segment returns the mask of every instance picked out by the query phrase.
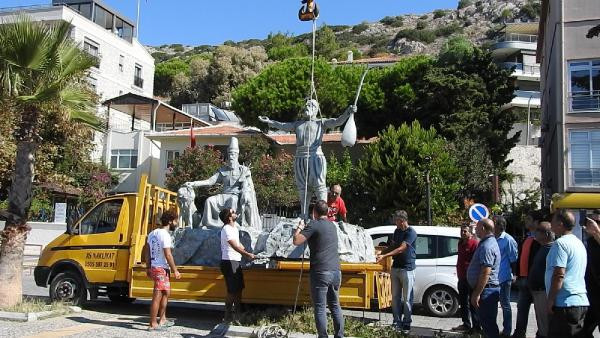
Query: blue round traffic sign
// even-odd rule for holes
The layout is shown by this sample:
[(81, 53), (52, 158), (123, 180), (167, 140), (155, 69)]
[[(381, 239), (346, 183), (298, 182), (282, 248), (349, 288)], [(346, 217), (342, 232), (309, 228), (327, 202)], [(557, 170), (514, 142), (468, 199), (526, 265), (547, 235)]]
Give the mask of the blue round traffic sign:
[(475, 203), (470, 207), (469, 212), (469, 216), (472, 221), (477, 222), (481, 220), (482, 219), (487, 218), (489, 217), (489, 213), (488, 208), (484, 205), (480, 203)]

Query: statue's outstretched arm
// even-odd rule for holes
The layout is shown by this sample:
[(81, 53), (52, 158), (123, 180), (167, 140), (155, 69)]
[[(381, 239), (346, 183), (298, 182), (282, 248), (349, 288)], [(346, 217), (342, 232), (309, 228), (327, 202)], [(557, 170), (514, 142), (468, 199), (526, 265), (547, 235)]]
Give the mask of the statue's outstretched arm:
[(323, 121), (325, 128), (329, 128), (327, 129), (338, 127), (344, 124), (348, 119), (352, 113), (356, 113), (358, 108), (354, 105), (350, 105), (344, 112), (344, 113), (337, 118), (324, 119)]
[(218, 172), (212, 176), (208, 179), (199, 181), (187, 182), (184, 184), (190, 187), (196, 187), (211, 186), (216, 184), (218, 180), (219, 176)]
[(293, 122), (281, 122), (272, 120), (265, 116), (259, 116), (259, 120), (264, 123), (265, 123), (271, 128), (278, 129), (283, 131), (287, 131), (289, 132), (294, 131), (295, 127), (295, 123)]

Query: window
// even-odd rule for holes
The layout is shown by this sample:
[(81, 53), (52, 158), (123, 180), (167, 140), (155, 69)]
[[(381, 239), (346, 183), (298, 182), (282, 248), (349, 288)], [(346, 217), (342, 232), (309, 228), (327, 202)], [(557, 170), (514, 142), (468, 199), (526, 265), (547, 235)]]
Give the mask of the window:
[(92, 4), (90, 3), (84, 3), (82, 4), (69, 4), (68, 6), (78, 12), (83, 16), (87, 18), (87, 19), (91, 19), (92, 8)]
[(99, 69), (101, 55), (99, 51), (99, 45), (91, 39), (85, 38), (84, 41), (83, 46), (83, 50), (93, 57), (97, 60), (96, 64), (94, 66)]
[(134, 85), (140, 88), (143, 88), (142, 68), (142, 66), (138, 64), (135, 64), (134, 79)]
[(115, 231), (117, 225), (120, 212), (123, 202), (122, 198), (117, 200), (110, 200), (98, 205), (81, 221), (79, 234), (82, 235), (109, 233)]
[(571, 130), (569, 134), (570, 153), (569, 164), (569, 172), (571, 186), (586, 187), (596, 187), (600, 186), (600, 130)]
[(438, 236), (438, 252), (437, 257), (439, 258), (451, 256), (458, 255), (458, 246), (459, 238), (454, 237), (442, 236)]
[(385, 246), (389, 245), (392, 235), (384, 234), (371, 235), (374, 247), (381, 246)]
[(121, 55), (119, 57), (119, 66), (118, 64), (120, 72), (123, 72), (124, 70), (124, 57), (125, 56)]
[(127, 23), (120, 18), (116, 17), (115, 20), (115, 24), (116, 34), (123, 39), (129, 42), (133, 41), (132, 40), (133, 34), (133, 26)]
[(113, 20), (114, 16), (113, 14), (102, 7), (96, 4), (95, 6), (94, 13), (94, 22), (108, 30), (112, 31), (113, 27)]
[(180, 155), (180, 151), (176, 150), (167, 150), (166, 153), (166, 169), (171, 168), (173, 167), (173, 163)]
[(570, 89), (570, 111), (600, 111), (600, 60), (591, 60), (589, 61), (573, 61), (569, 63)]
[(97, 78), (94, 77), (90, 75), (87, 79), (90, 86), (94, 91), (97, 89)]
[(416, 259), (428, 259), (435, 258), (435, 236), (422, 235), (418, 235), (415, 243)]
[(132, 169), (137, 168), (137, 163), (138, 159), (137, 150), (133, 149), (116, 149), (111, 151), (111, 168), (118, 169)]

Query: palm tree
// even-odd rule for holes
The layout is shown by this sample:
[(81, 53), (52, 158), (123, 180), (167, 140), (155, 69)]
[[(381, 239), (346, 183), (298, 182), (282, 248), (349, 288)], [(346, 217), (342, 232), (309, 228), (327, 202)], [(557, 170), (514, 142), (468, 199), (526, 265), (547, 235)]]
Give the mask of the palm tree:
[(93, 113), (96, 97), (85, 81), (86, 71), (97, 61), (79, 48), (69, 37), (70, 23), (62, 21), (58, 23), (51, 23), (34, 22), (25, 15), (19, 15), (14, 19), (0, 24), (0, 99), (4, 106), (19, 114), (18, 124), (14, 131), (17, 148), (14, 171), (8, 197), (8, 209), (0, 212), (0, 216), (6, 221), (4, 230), (0, 232), (0, 307), (15, 305), (22, 300), (22, 286), (21, 282), (24, 245), (30, 228), (26, 224), (31, 201), (36, 147), (42, 141), (38, 135), (38, 128), (43, 125), (46, 114), (59, 112), (65, 119), (71, 119), (92, 126), (99, 127), (99, 121)]

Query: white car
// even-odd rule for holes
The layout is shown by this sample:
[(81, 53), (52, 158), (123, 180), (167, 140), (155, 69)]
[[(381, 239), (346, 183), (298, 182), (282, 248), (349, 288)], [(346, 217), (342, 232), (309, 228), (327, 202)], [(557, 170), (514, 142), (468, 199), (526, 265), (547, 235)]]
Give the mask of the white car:
[[(432, 315), (440, 317), (451, 317), (458, 311), (458, 297), (456, 268), (458, 253), (458, 242), (460, 238), (460, 228), (456, 227), (424, 226), (410, 226), (417, 232), (416, 249), (416, 264), (413, 303), (423, 305)], [(374, 246), (385, 246), (390, 242), (397, 227), (393, 225), (370, 228), (365, 230), (372, 238)]]

